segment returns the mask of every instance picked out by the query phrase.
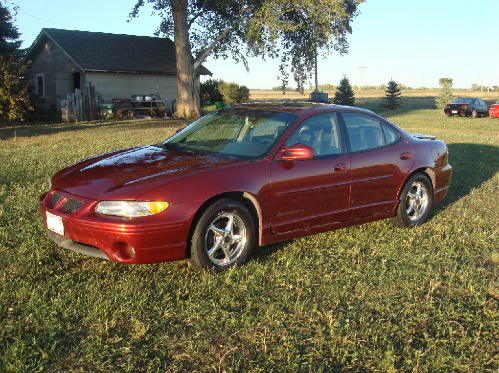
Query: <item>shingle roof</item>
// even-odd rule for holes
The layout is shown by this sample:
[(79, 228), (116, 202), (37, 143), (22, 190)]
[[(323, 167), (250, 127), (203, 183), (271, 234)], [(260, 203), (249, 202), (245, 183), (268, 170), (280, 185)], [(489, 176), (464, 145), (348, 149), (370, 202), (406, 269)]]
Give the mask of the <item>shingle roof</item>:
[[(27, 59), (33, 59), (43, 45), (42, 40), (48, 38), (57, 45), (78, 65), (85, 71), (141, 72), (139, 73), (173, 74), (177, 73), (174, 44), (170, 39), (164, 38), (105, 33), (44, 28), (29, 50)], [(212, 74), (203, 65), (198, 72), (202, 75)]]

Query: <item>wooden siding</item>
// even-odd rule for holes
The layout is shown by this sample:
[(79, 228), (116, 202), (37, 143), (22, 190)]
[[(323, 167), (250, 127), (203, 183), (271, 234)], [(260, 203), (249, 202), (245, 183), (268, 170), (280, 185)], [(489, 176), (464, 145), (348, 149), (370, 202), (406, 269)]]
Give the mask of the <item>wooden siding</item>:
[(55, 45), (51, 41), (47, 41), (44, 45), (37, 57), (31, 64), (29, 68), (29, 77), (32, 83), (32, 93), (35, 94), (36, 80), (37, 74), (44, 74), (45, 86), (45, 98), (35, 98), (34, 102), (38, 112), (43, 114), (60, 109), (60, 101), (65, 98), (67, 94), (73, 92), (72, 81), (72, 73), (79, 71), (78, 67)]
[(85, 82), (93, 85), (106, 102), (110, 102), (113, 98), (124, 98), (131, 99), (133, 95), (141, 95), (158, 94), (164, 102), (164, 106), (171, 110), (172, 106), (172, 102), (176, 99), (177, 93), (177, 80), (176, 76), (166, 75), (140, 74), (116, 73), (109, 73), (87, 72), (85, 78)]

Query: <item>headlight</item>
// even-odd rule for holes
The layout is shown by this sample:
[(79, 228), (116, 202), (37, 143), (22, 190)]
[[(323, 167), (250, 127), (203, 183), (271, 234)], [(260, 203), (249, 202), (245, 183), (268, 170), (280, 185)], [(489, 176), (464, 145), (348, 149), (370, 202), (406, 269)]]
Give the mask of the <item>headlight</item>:
[(143, 201), (139, 202), (133, 201), (103, 201), (98, 203), (95, 210), (97, 213), (125, 217), (134, 217), (147, 216), (155, 214), (160, 212), (164, 210), (169, 206), (168, 202), (147, 202)]

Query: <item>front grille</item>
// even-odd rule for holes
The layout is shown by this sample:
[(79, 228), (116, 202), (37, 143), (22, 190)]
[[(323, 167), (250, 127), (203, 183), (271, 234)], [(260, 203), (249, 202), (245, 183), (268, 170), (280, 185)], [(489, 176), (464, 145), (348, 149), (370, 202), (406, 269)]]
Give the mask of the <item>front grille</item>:
[(56, 205), (59, 201), (61, 197), (59, 193), (57, 192), (53, 192), (50, 198), (50, 203), (52, 207), (55, 207)]
[(67, 212), (72, 213), (76, 212), (83, 204), (83, 201), (71, 198), (69, 198), (63, 203), (62, 210), (63, 210)]

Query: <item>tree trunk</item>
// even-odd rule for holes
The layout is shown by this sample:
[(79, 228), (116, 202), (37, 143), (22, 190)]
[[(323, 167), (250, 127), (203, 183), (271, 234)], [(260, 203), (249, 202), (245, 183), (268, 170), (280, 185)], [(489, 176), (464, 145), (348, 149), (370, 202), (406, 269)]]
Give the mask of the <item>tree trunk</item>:
[(178, 89), (176, 106), (177, 110), (175, 114), (178, 117), (195, 118), (200, 117), (200, 110), (197, 90), (195, 86), (197, 79), (195, 79), (194, 64), (189, 39), (189, 27), (187, 19), (188, 13), (188, 0), (170, 0), (171, 2), (174, 21), (174, 38), (176, 54), (177, 76), (177, 89)]

